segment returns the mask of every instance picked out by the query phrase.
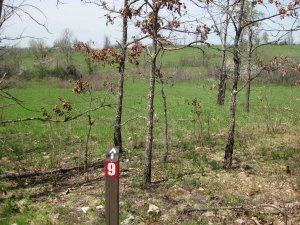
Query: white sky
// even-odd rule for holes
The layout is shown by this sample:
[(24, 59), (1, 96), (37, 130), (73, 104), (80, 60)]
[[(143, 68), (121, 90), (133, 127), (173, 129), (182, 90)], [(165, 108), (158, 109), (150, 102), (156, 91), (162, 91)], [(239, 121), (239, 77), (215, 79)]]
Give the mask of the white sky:
[[(48, 32), (42, 27), (32, 21), (29, 17), (24, 15), (20, 18), (16, 16), (10, 19), (5, 25), (3, 33), (7, 36), (13, 38), (21, 35), (26, 36), (31, 36), (37, 38), (43, 38), (48, 46), (52, 46), (53, 42), (58, 39), (65, 28), (67, 28), (71, 30), (74, 37), (81, 41), (87, 42), (91, 40), (95, 43), (95, 47), (102, 47), (104, 38), (105, 35), (109, 37), (112, 44), (115, 44), (117, 40), (120, 40), (121, 34), (121, 21), (116, 21), (115, 25), (110, 25), (106, 26), (106, 17), (104, 16), (106, 12), (96, 5), (88, 4), (82, 4), (80, 0), (60, 0), (65, 4), (60, 4), (57, 8), (56, 0), (26, 0), (26, 3), (31, 4), (40, 9), (45, 14), (46, 18), (38, 11), (32, 8), (28, 7), (27, 10), (32, 16), (40, 21), (44, 21), (49, 31)], [(17, 46), (24, 47), (28, 46), (29, 39), (24, 39), (16, 42)], [(189, 7), (189, 14), (198, 15), (200, 9), (196, 7)], [(129, 30), (129, 37), (136, 35), (139, 35), (140, 31), (134, 30)], [(122, 3), (122, 0), (107, 0), (112, 1), (117, 4)], [(23, 0), (14, 0), (15, 4)], [(191, 36), (186, 38), (195, 39)]]
[[(99, 6), (88, 4), (82, 4), (80, 0), (60, 0), (66, 4), (60, 4), (57, 8), (56, 4), (56, 0), (26, 0), (27, 3), (33, 5), (41, 10), (45, 14), (46, 18), (39, 12), (31, 8), (27, 8), (29, 13), (40, 21), (45, 21), (49, 32), (48, 32), (42, 27), (30, 20), (28, 16), (23, 16), (20, 18), (16, 16), (10, 19), (4, 28), (4, 34), (10, 37), (16, 37), (21, 34), (44, 39), (48, 46), (52, 46), (53, 42), (60, 37), (62, 31), (66, 28), (70, 29), (75, 37), (79, 40), (85, 42), (91, 40), (95, 43), (95, 47), (102, 47), (103, 41), (105, 35), (109, 37), (112, 44), (116, 44), (116, 40), (119, 40), (121, 36), (121, 24), (119, 20), (113, 25), (106, 26), (105, 12)], [(202, 14), (199, 8), (188, 5), (189, 14), (196, 15)], [(28, 38), (17, 42), (18, 46), (22, 47), (26, 47), (28, 43)], [(208, 39), (212, 43), (219, 43), (218, 38), (212, 36)], [(122, 3), (122, 0), (107, 0), (108, 2), (112, 1), (116, 3)], [(129, 36), (135, 35), (131, 29)], [(23, 0), (13, 0), (17, 3)], [(296, 36), (295, 41), (299, 41)], [(190, 39), (195, 38), (190, 36)]]
[[(84, 5), (78, 0), (63, 0), (64, 4), (56, 6), (56, 0), (28, 0), (27, 2), (32, 4), (40, 9), (46, 15), (46, 19), (36, 10), (28, 8), (30, 13), (40, 21), (45, 21), (49, 32), (29, 19), (27, 16), (23, 16), (21, 19), (15, 16), (6, 24), (4, 32), (8, 37), (16, 37), (21, 34), (31, 36), (38, 38), (45, 38), (46, 43), (51, 46), (54, 40), (57, 39), (65, 28), (69, 28), (72, 32), (74, 37), (75, 37), (81, 41), (86, 41), (93, 40), (97, 46), (102, 46), (104, 35), (107, 35), (113, 42), (121, 36), (119, 34), (120, 30), (120, 26), (105, 26), (106, 20), (104, 16), (105, 12), (95, 5)], [(28, 42), (28, 38), (18, 42), (18, 46), (26, 46)]]

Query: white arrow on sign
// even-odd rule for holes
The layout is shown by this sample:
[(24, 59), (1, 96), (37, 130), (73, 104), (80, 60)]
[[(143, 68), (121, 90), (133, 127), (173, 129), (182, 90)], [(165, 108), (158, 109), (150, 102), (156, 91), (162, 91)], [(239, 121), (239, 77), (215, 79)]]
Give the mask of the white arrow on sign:
[(117, 153), (115, 148), (112, 148), (109, 152), (111, 155), (111, 159), (115, 158), (114, 157), (114, 153), (115, 155)]

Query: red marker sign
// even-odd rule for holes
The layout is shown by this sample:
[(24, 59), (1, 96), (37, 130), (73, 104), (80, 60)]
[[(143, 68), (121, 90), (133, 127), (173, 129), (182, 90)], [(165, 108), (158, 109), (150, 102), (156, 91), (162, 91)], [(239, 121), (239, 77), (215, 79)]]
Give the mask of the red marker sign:
[(112, 162), (107, 160), (105, 163), (105, 176), (108, 177), (119, 177), (119, 170), (118, 161)]

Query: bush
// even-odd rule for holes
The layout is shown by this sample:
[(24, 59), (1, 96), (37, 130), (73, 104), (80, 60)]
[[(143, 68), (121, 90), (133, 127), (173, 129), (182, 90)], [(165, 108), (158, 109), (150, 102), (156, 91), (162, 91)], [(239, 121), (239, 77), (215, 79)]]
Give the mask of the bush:
[(64, 80), (69, 79), (79, 79), (81, 75), (80, 71), (76, 68), (77, 67), (73, 65), (69, 65), (65, 67), (61, 66), (56, 68), (51, 71), (50, 76), (52, 77), (56, 77)]
[(255, 82), (262, 83), (268, 83), (285, 84), (294, 85), (296, 80), (299, 80), (300, 78), (300, 74), (296, 72), (293, 72), (284, 76), (278, 72), (273, 72), (271, 73), (263, 73), (259, 78), (255, 79)]
[(199, 56), (191, 56), (189, 57), (185, 56), (181, 56), (179, 61), (179, 65), (182, 67), (195, 67), (206, 66), (207, 64), (205, 62), (204, 60), (203, 62)]
[(6, 50), (8, 51), (0, 54), (4, 54), (0, 56), (0, 75), (6, 74), (6, 78), (8, 78), (12, 76), (20, 74), (21, 68), (20, 58), (17, 50)]
[(78, 79), (79, 79), (81, 75), (80, 71), (77, 71), (79, 70), (75, 67), (77, 66), (72, 65), (68, 65), (70, 66), (67, 66), (65, 75), (68, 76), (65, 78)]
[(40, 63), (35, 64), (33, 69), (26, 69), (21, 72), (20, 77), (26, 80), (35, 79), (41, 79), (53, 77), (65, 80), (70, 79), (79, 79), (81, 75), (80, 71), (73, 65), (71, 65), (64, 67), (61, 66), (52, 68), (50, 67), (45, 63), (44, 63), (38, 62)]

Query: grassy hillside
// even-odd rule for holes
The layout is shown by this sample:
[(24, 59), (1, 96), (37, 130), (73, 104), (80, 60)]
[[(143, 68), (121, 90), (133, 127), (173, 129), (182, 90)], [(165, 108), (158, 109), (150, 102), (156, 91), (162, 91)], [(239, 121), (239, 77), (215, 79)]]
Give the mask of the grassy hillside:
[[(168, 51), (164, 53), (163, 62), (163, 68), (167, 75), (173, 75), (175, 70), (186, 70), (180, 73), (188, 73), (193, 75), (192, 77), (196, 74), (207, 74), (209, 71), (214, 70), (220, 61), (221, 52), (217, 50), (221, 46), (212, 46), (212, 48), (208, 48), (207, 46), (199, 46), (202, 50), (195, 48), (187, 48), (176, 51)], [(66, 68), (65, 55), (54, 49), (49, 49), (48, 52), (47, 57), (42, 61), (34, 57), (29, 50), (19, 50), (18, 53), (11, 54), (12, 59), (19, 59), (18, 65), (14, 65), (13, 63), (9, 62), (9, 58), (5, 59), (2, 63), (8, 62), (12, 67), (19, 67), (24, 71), (28, 70), (28, 73), (34, 73), (37, 69), (41, 73), (45, 70), (49, 69), (53, 70), (51, 77), (52, 76), (59, 72), (58, 67)], [(276, 56), (286, 56), (298, 59), (299, 58), (300, 46), (296, 45), (288, 46), (290, 45), (268, 45), (260, 47), (255, 54), (256, 58), (261, 57), (267, 61)], [(72, 64), (76, 66), (77, 70), (81, 73), (86, 74), (88, 73), (88, 69), (84, 53), (82, 52), (72, 52)], [(140, 58), (140, 64), (137, 66), (130, 64), (126, 66), (132, 71), (128, 73), (141, 74), (146, 74), (149, 68), (149, 63), (146, 55), (142, 54)], [(96, 72), (104, 73), (111, 72), (115, 73), (117, 70), (117, 66), (104, 65), (100, 62), (92, 62), (92, 67), (95, 73)], [(232, 61), (229, 54), (229, 61)], [(39, 77), (43, 77), (42, 73)]]

